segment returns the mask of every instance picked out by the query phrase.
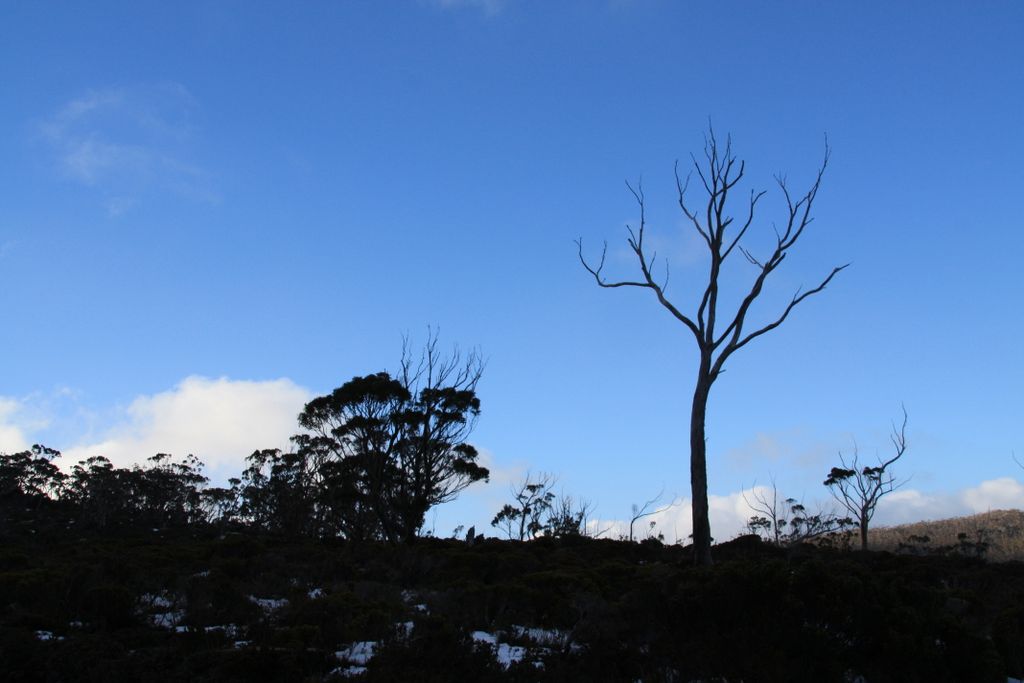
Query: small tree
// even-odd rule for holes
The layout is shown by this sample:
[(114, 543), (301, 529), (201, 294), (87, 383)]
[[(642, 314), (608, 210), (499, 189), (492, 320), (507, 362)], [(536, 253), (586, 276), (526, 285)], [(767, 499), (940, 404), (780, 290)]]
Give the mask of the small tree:
[(503, 531), (508, 538), (521, 541), (541, 535), (547, 528), (547, 518), (556, 497), (552, 489), (557, 479), (552, 474), (541, 472), (535, 478), (529, 471), (524, 480), (512, 488), (513, 502), (505, 504), (492, 520), (491, 525)]
[(868, 540), (868, 527), (880, 499), (905, 484), (907, 480), (897, 481), (888, 468), (903, 456), (907, 448), (905, 433), (907, 421), (907, 414), (904, 407), (902, 424), (898, 429), (893, 422), (891, 440), (896, 453), (890, 459), (883, 461), (879, 458), (879, 464), (875, 466), (860, 466), (859, 453), (855, 443), (851, 460), (847, 462), (841, 451), (839, 455), (842, 467), (833, 467), (824, 483), (829, 489), (834, 498), (853, 516), (859, 526), (861, 550), (867, 550)]
[(588, 522), (594, 508), (591, 502), (583, 498), (576, 499), (569, 495), (561, 494), (551, 505), (545, 525), (544, 535), (553, 537), (588, 536)]
[(513, 502), (504, 505), (491, 521), (491, 525), (501, 530), (510, 539), (526, 540), (544, 536), (551, 537), (584, 536), (591, 535), (588, 529), (588, 520), (594, 508), (590, 501), (563, 493), (557, 497), (552, 489), (558, 479), (553, 475), (543, 472), (535, 477), (528, 473), (523, 481), (512, 488)]
[[(665, 493), (663, 488), (658, 495), (641, 505), (635, 504), (631, 505), (631, 515), (629, 527), (629, 540), (631, 543), (634, 539), (634, 527), (636, 522), (646, 517), (662, 513), (677, 505), (682, 501), (676, 501), (660, 507), (655, 507)], [(651, 521), (651, 526), (649, 531), (652, 531), (657, 522)]]

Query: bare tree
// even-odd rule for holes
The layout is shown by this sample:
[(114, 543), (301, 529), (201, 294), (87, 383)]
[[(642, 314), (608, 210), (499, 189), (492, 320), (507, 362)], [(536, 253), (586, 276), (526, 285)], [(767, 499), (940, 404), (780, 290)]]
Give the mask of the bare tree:
[(757, 490), (756, 480), (751, 489), (751, 495), (753, 502), (748, 498), (746, 492), (742, 494), (744, 501), (754, 514), (748, 519), (747, 528), (749, 532), (760, 536), (764, 536), (775, 545), (781, 545), (782, 530), (788, 523), (787, 511), (779, 505), (777, 485), (774, 476), (770, 477), (771, 485), (771, 496)]
[(631, 543), (634, 539), (634, 526), (637, 521), (646, 517), (662, 513), (679, 504), (679, 501), (674, 500), (669, 504), (659, 507), (655, 507), (661, 499), (664, 494), (664, 489), (662, 489), (657, 496), (647, 501), (642, 505), (633, 504), (631, 510), (632, 514), (629, 527), (629, 540)]
[[(638, 228), (628, 227), (628, 245), (637, 258), (640, 275), (639, 279), (608, 281), (603, 274), (607, 249), (607, 242), (596, 265), (584, 257), (582, 239), (577, 240), (579, 258), (583, 266), (602, 288), (633, 287), (650, 290), (661, 305), (693, 334), (699, 351), (699, 360), (690, 416), (690, 472), (694, 533), (695, 563), (711, 565), (711, 535), (708, 512), (705, 418), (711, 387), (723, 371), (723, 366), (731, 355), (758, 337), (781, 325), (797, 305), (825, 288), (846, 265), (836, 267), (813, 288), (798, 292), (771, 322), (747, 328), (747, 316), (769, 277), (783, 262), (812, 220), (811, 211), (830, 155), (827, 141), (823, 162), (810, 189), (798, 198), (793, 196), (783, 176), (775, 177), (788, 209), (781, 232), (775, 228), (775, 243), (768, 256), (758, 257), (739, 243), (754, 222), (756, 205), (766, 192), (752, 190), (743, 208), (742, 222), (732, 229), (734, 217), (727, 212), (729, 196), (744, 175), (745, 163), (733, 157), (730, 137), (721, 150), (713, 129), (709, 129), (705, 145), (705, 164), (693, 160), (694, 169), (707, 196), (703, 209), (692, 208), (687, 199), (687, 191), (691, 175), (681, 180), (677, 162), (675, 175), (679, 207), (708, 248), (708, 279), (695, 314), (686, 313), (667, 297), (669, 269), (666, 259), (664, 279), (655, 280), (656, 253), (648, 254), (645, 238), (646, 225), (644, 192), (641, 185), (626, 184), (639, 206), (640, 216)], [(754, 268), (754, 275), (746, 294), (733, 312), (719, 310), (720, 281), (725, 261), (737, 249)]]
[(861, 550), (867, 550), (868, 540), (868, 527), (880, 499), (905, 484), (909, 480), (897, 481), (888, 468), (903, 456), (907, 448), (905, 432), (907, 421), (907, 414), (904, 407), (902, 424), (898, 429), (894, 422), (890, 438), (896, 452), (890, 459), (883, 461), (879, 458), (878, 466), (860, 466), (858, 449), (855, 443), (851, 461), (848, 462), (840, 451), (839, 456), (842, 467), (833, 467), (824, 483), (830, 490), (834, 498), (848, 511), (853, 515), (859, 527), (861, 544)]

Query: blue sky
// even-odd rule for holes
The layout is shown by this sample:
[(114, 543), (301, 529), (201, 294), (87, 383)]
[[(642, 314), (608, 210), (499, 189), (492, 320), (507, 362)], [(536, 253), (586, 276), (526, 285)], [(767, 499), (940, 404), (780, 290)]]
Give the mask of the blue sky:
[[(711, 493), (717, 497), (718, 528), (731, 530), (742, 513), (737, 493), (774, 474), (786, 494), (825, 500), (820, 483), (839, 449), (886, 453), (888, 423), (907, 405), (910, 449), (897, 472), (913, 479), (880, 518), (905, 519), (1024, 504), (1023, 475), (1010, 456), (1024, 453), (1021, 286), (1024, 75), (1024, 8), (1018, 3), (701, 3), (648, 0), (402, 2), (8, 3), (0, 12), (0, 159), (0, 306), (7, 323), (0, 380), (0, 450), (40, 441), (75, 455), (101, 452), (139, 461), (159, 450), (196, 452), (219, 475), (237, 472), (246, 453), (288, 436), (301, 402), (358, 375), (396, 366), (404, 333), (422, 341), (428, 325), (440, 328), (443, 342), (478, 348), (490, 360), (480, 390), (484, 412), (474, 437), (495, 473), (493, 483), (438, 511), (437, 533), (463, 523), (485, 526), (513, 480), (528, 469), (556, 472), (566, 492), (591, 499), (603, 520), (619, 519), (659, 490), (688, 497), (687, 419), (696, 359), (693, 339), (642, 291), (600, 291), (577, 263), (574, 238), (596, 251), (608, 239), (612, 274), (632, 275), (623, 237), (637, 210), (622, 181), (644, 179), (652, 238), (672, 261), (673, 299), (693, 311), (705, 264), (675, 202), (672, 163), (700, 153), (709, 117), (747, 162), (747, 188), (769, 189), (749, 246), (763, 248), (781, 211), (772, 175), (782, 172), (797, 189), (812, 181), (827, 135), (833, 154), (809, 229), (752, 316), (767, 321), (800, 285), (812, 285), (834, 265), (853, 262), (825, 292), (804, 303), (784, 326), (736, 354), (713, 392), (708, 421)], [(739, 260), (726, 275), (735, 293), (753, 271)]]

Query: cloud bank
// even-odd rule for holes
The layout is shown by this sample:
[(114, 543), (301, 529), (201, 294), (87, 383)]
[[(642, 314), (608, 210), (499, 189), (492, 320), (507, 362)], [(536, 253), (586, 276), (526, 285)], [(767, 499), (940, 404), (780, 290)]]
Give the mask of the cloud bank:
[(191, 376), (166, 392), (136, 398), (123, 412), (121, 419), (97, 440), (77, 444), (64, 450), (64, 462), (75, 462), (94, 455), (105, 456), (118, 466), (140, 464), (156, 453), (169, 453), (176, 456), (195, 455), (206, 464), (212, 474), (220, 473), (236, 477), (244, 467), (244, 458), (257, 449), (287, 446), (289, 437), (297, 431), (296, 417), (313, 394), (289, 380), (251, 381)]

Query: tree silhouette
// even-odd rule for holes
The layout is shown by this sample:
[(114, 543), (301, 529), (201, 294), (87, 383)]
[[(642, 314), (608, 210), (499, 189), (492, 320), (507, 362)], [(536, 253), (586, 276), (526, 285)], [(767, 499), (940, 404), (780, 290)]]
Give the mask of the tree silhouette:
[(41, 516), (49, 516), (56, 511), (58, 499), (64, 494), (67, 477), (53, 461), (60, 456), (59, 451), (37, 444), (28, 450), (10, 454), (0, 452), (0, 533), (23, 522), (38, 522)]
[(521, 541), (539, 536), (548, 528), (548, 519), (556, 497), (552, 489), (557, 479), (552, 474), (541, 472), (535, 477), (528, 471), (526, 477), (512, 488), (513, 503), (506, 503), (491, 521), (491, 525), (503, 531), (508, 538)]
[(861, 546), (861, 550), (867, 550), (868, 540), (868, 527), (880, 499), (903, 485), (907, 480), (897, 482), (888, 468), (903, 456), (907, 448), (905, 432), (907, 421), (907, 414), (904, 407), (902, 425), (898, 428), (893, 424), (890, 438), (895, 450), (894, 456), (885, 461), (880, 460), (876, 467), (860, 465), (858, 449), (854, 446), (852, 459), (849, 463), (840, 451), (839, 457), (842, 467), (833, 467), (824, 483), (838, 502), (853, 515), (859, 526)]
[[(481, 410), (476, 388), (484, 366), (476, 352), (463, 356), (457, 349), (446, 357), (439, 352), (437, 336), (433, 334), (417, 360), (406, 344), (397, 378), (386, 372), (354, 378), (329, 394), (311, 400), (299, 416), (300, 425), (310, 432), (296, 437), (300, 452), (314, 453), (325, 462), (348, 467), (340, 472), (346, 477), (355, 477), (357, 498), (375, 513), (382, 535), (390, 541), (412, 541), (422, 527), (429, 508), (451, 500), (472, 483), (487, 478), (490, 472), (477, 463), (478, 451), (466, 441)], [(332, 481), (321, 481), (324, 491), (332, 491)]]
[[(762, 292), (767, 279), (783, 262), (812, 220), (811, 212), (829, 157), (827, 143), (823, 162), (810, 189), (795, 199), (782, 176), (775, 177), (789, 209), (781, 231), (776, 227), (774, 247), (766, 257), (758, 257), (739, 243), (753, 223), (757, 204), (766, 192), (751, 191), (740, 226), (726, 234), (735, 219), (727, 211), (729, 196), (744, 175), (745, 163), (733, 157), (730, 137), (721, 150), (713, 130), (709, 128), (705, 145), (705, 162), (703, 166), (694, 159), (694, 169), (708, 197), (703, 210), (691, 209), (686, 196), (690, 175), (683, 181), (676, 166), (676, 182), (679, 206), (707, 247), (709, 271), (708, 280), (695, 315), (686, 313), (667, 297), (668, 264), (666, 259), (664, 280), (655, 280), (656, 253), (648, 254), (645, 242), (645, 197), (641, 185), (626, 185), (639, 205), (640, 219), (637, 229), (628, 226), (628, 245), (637, 258), (640, 274), (640, 279), (608, 281), (603, 274), (607, 249), (607, 242), (596, 265), (584, 258), (582, 239), (577, 240), (579, 260), (602, 288), (633, 287), (650, 290), (664, 308), (693, 334), (699, 351), (699, 361), (690, 414), (690, 474), (692, 493), (694, 559), (697, 564), (712, 564), (708, 507), (705, 420), (710, 391), (729, 357), (755, 339), (782, 324), (797, 305), (825, 288), (835, 275), (847, 266), (837, 266), (813, 288), (796, 293), (778, 316), (770, 322), (752, 329), (747, 329), (747, 314)], [(746, 294), (733, 312), (719, 311), (720, 280), (725, 262), (737, 249), (754, 268), (755, 274)]]

